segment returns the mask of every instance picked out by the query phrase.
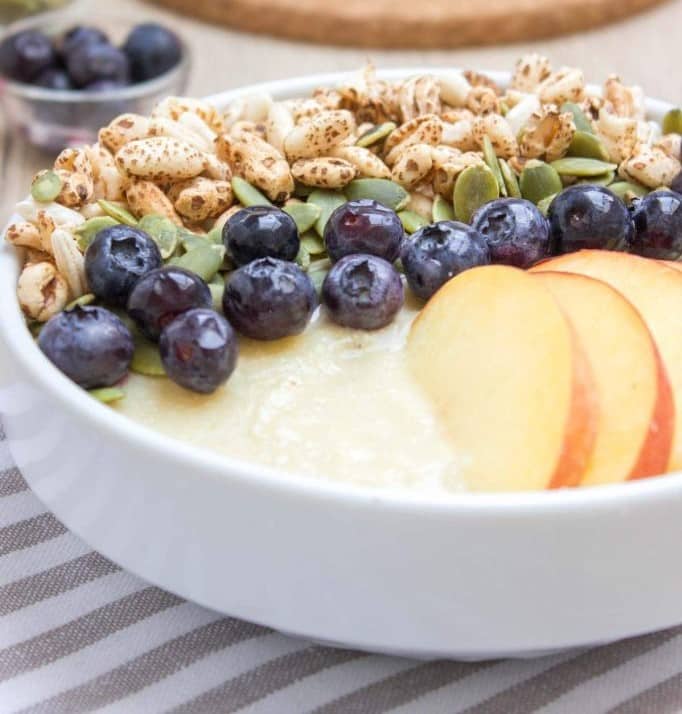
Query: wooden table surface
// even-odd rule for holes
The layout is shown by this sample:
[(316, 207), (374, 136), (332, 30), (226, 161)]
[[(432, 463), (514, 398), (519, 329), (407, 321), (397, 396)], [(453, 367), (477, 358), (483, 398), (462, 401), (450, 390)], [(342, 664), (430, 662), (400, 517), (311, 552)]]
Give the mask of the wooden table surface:
[[(447, 65), (493, 69), (511, 69), (516, 58), (525, 51), (536, 51), (546, 54), (556, 66), (566, 64), (583, 67), (588, 81), (600, 83), (609, 73), (617, 73), (628, 82), (641, 84), (648, 94), (682, 104), (682, 61), (679, 48), (682, 41), (682, 0), (674, 0), (638, 16), (591, 32), (529, 43), (445, 51), (370, 51), (296, 43), (234, 32), (169, 13), (137, 0), (117, 0), (116, 13), (138, 22), (155, 19), (177, 29), (193, 48), (194, 58), (188, 93), (199, 96), (259, 81), (316, 72), (358, 69), (369, 58), (378, 66)], [(6, 219), (13, 204), (26, 193), (31, 177), (36, 170), (49, 164), (53, 158), (13, 140), (0, 141), (4, 171), (0, 181), (0, 209), (2, 221)], [(81, 0), (84, 21), (96, 24), (102, 5), (101, 0)]]

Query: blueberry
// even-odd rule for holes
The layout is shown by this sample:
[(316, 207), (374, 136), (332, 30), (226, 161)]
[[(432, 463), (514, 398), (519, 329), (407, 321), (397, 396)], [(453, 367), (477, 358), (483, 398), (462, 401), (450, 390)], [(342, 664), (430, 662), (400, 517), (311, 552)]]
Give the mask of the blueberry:
[(682, 195), (671, 190), (657, 190), (636, 201), (633, 207), (632, 216), (635, 228), (635, 233), (630, 246), (631, 252), (647, 257), (658, 259), (677, 260), (682, 254)]
[(58, 68), (48, 68), (39, 74), (35, 79), (33, 84), (49, 89), (61, 91), (72, 90), (74, 86), (69, 75), (65, 70)]
[(618, 249), (630, 244), (633, 238), (634, 230), (631, 218), (626, 206), (617, 196), (604, 187), (593, 185), (574, 185), (565, 189), (554, 198), (549, 207), (548, 216), (553, 252), (568, 253), (584, 249)]
[(404, 237), (404, 231), (401, 221), (395, 212), (373, 200), (361, 199), (348, 202), (337, 208), (331, 215), (325, 227), (324, 238), (329, 257), (334, 262), (346, 255), (361, 253), (375, 255), (393, 263), (399, 255), (402, 241)]
[(178, 64), (181, 58), (182, 50), (181, 44), (177, 36), (172, 32), (157, 24), (149, 23), (139, 25), (132, 30), (124, 43), (123, 50), (129, 59), (133, 82), (142, 82), (160, 76)]
[(332, 320), (341, 325), (357, 329), (372, 330), (384, 327), (392, 321), (404, 303), (404, 292), (400, 275), (388, 261), (373, 255), (356, 254), (345, 256), (332, 266), (323, 283), (322, 290), (322, 299)]
[(317, 304), (317, 298), (313, 282), (296, 264), (268, 257), (251, 262), (233, 272), (227, 280), (223, 297), (224, 312), (231, 324), (241, 333), (255, 339), (270, 340), (301, 333), (307, 325)]
[(134, 285), (127, 302), (127, 312), (150, 339), (157, 340), (162, 330), (179, 315), (193, 308), (211, 308), (212, 298), (210, 290), (204, 281), (194, 273), (178, 267), (168, 266), (154, 270), (140, 278)]
[(159, 345), (162, 362), (169, 378), (184, 388), (197, 392), (207, 394), (214, 391), (229, 378), (235, 368), (238, 354), (238, 346), (236, 334), (231, 326), (223, 316), (211, 309), (197, 308), (183, 313), (170, 323), (161, 334)]
[(56, 64), (57, 58), (50, 39), (41, 32), (27, 30), (6, 38), (0, 45), (0, 72), (11, 79), (21, 82), (30, 83), (44, 70)]
[(85, 44), (109, 44), (109, 39), (104, 32), (96, 28), (89, 26), (75, 26), (63, 35), (61, 42), (61, 54), (65, 59), (78, 48)]
[(67, 68), (74, 83), (81, 88), (101, 80), (112, 80), (116, 82), (125, 84), (129, 82), (129, 65), (127, 57), (122, 51), (111, 45), (102, 43), (84, 43), (77, 46), (67, 59)]
[(78, 306), (70, 310), (64, 311), (51, 318), (40, 332), (38, 344), (49, 360), (68, 377), (85, 389), (89, 389), (112, 386), (125, 376), (132, 360), (134, 345), (130, 331), (118, 317), (104, 308), (92, 306)]
[(237, 265), (244, 265), (260, 258), (269, 257), (289, 261), (295, 260), (300, 246), (299, 234), (294, 220), (285, 212), (273, 206), (252, 206), (241, 210), (232, 215), (224, 225), (222, 233), (223, 241), (229, 254)]
[(473, 217), (472, 227), (485, 237), (489, 250), (491, 262), (527, 268), (548, 255), (550, 247), (549, 226), (546, 219), (533, 203), (527, 200), (515, 198), (502, 198), (487, 203), (477, 210)]
[(401, 258), (409, 286), (418, 297), (427, 300), (445, 283), (463, 270), (490, 263), (490, 255), (486, 240), (477, 230), (463, 223), (452, 221), (441, 221), (421, 228), (404, 242)]
[(162, 265), (161, 254), (156, 244), (148, 234), (141, 230), (123, 225), (118, 225), (102, 230), (97, 234), (85, 253), (85, 269), (91, 291), (104, 301), (117, 306), (125, 306), (136, 280)]

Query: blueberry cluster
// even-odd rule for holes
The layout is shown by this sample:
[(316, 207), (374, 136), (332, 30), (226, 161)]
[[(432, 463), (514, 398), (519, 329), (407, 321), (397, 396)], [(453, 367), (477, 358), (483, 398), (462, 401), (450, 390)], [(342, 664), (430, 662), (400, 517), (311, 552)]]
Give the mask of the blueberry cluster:
[(179, 63), (182, 52), (180, 41), (175, 34), (158, 24), (150, 23), (136, 26), (130, 33), (121, 47), (116, 47), (102, 30), (87, 26), (76, 26), (55, 40), (39, 31), (27, 30), (7, 37), (0, 45), (0, 73), (12, 80), (56, 90), (81, 90), (91, 92), (107, 91), (157, 78)]
[(501, 198), (485, 204), (473, 215), (472, 227), (484, 237), (490, 252), (491, 262), (527, 268), (547, 257), (587, 249), (621, 250), (656, 259), (677, 260), (682, 256), (682, 195), (674, 190), (660, 189), (634, 200), (629, 208), (615, 193), (599, 185), (581, 184), (567, 187), (557, 194), (548, 207), (547, 218), (529, 201), (513, 198)]
[[(302, 244), (296, 224), (289, 214), (274, 206), (251, 206), (232, 215), (222, 228), (222, 241), (235, 268), (226, 278), (222, 301), (223, 315), (214, 309), (211, 289), (198, 275), (171, 263), (164, 265), (157, 243), (144, 230), (121, 224), (99, 231), (85, 253), (85, 268), (91, 291), (104, 306), (74, 307), (49, 320), (39, 337), (40, 347), (62, 371), (84, 388), (111, 387), (127, 373), (134, 353), (134, 336), (114, 311), (124, 309), (140, 335), (157, 343), (167, 376), (185, 388), (208, 394), (226, 381), (236, 366), (238, 348), (236, 332), (255, 340), (273, 340), (296, 335), (305, 330), (319, 301), (311, 277), (295, 262)], [(449, 219), (430, 223), (407, 237), (398, 214), (372, 199), (348, 200), (331, 213), (324, 230), (324, 245), (332, 265), (321, 286), (321, 299), (330, 318), (341, 326), (372, 331), (390, 324), (404, 303), (403, 281), (396, 267), (399, 258), (408, 285), (416, 296), (426, 301), (448, 281), (462, 271), (491, 263), (527, 268), (548, 256), (588, 248), (624, 250), (659, 259), (678, 259), (682, 254), (682, 195), (672, 190), (657, 190), (633, 202), (630, 208), (605, 187), (581, 184), (567, 187), (551, 201), (546, 218), (532, 202), (517, 198), (500, 198), (484, 204), (474, 214), (470, 225)]]
[(201, 393), (210, 393), (227, 380), (235, 368), (238, 351), (236, 334), (226, 319), (213, 309), (210, 289), (199, 276), (180, 267), (171, 265), (163, 266), (160, 252), (154, 240), (141, 229), (118, 225), (99, 231), (85, 253), (85, 269), (91, 289), (97, 298), (111, 309), (97, 306), (77, 307), (63, 312), (52, 318), (40, 333), (39, 346), (52, 362), (76, 383), (88, 389), (112, 386), (126, 376), (133, 357), (134, 341), (132, 332), (112, 310), (123, 307), (142, 335), (159, 343), (160, 355), (167, 375), (182, 387)]

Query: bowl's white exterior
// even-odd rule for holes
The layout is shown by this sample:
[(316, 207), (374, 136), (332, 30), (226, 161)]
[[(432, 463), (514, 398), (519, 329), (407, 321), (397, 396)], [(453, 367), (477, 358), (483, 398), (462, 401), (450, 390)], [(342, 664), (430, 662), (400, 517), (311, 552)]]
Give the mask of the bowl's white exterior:
[[(197, 450), (142, 428), (88, 397), (46, 361), (28, 334), (14, 296), (19, 263), (11, 247), (0, 246), (0, 408), (12, 453), (32, 489), (67, 526), (102, 553), (129, 570), (173, 592), (225, 613), (322, 641), (389, 653), (469, 658), (535, 654), (550, 650), (608, 641), (682, 622), (682, 568), (678, 567), (682, 533), (682, 475), (671, 475), (630, 484), (571, 491), (500, 495), (454, 495), (438, 499), (417, 494), (376, 491), (306, 480)], [(298, 95), (322, 84), (337, 83), (343, 74), (279, 82), (262, 87), (278, 96)], [(666, 106), (653, 101), (648, 108), (656, 117)], [(232, 91), (215, 99), (222, 104), (240, 94)], [(395, 70), (388, 77), (416, 71)]]

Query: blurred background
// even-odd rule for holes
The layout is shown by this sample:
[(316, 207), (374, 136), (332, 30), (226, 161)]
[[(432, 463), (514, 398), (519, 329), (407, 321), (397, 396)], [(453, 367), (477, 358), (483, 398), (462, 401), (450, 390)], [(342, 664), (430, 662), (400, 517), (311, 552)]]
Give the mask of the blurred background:
[[(322, 0), (193, 0), (168, 0), (149, 3), (138, 0), (117, 0), (116, 4), (93, 0), (82, 0), (70, 4), (69, 12), (79, 23), (97, 26), (111, 33), (110, 25), (126, 26), (155, 21), (176, 32), (192, 54), (185, 92), (198, 97), (255, 82), (317, 72), (359, 69), (368, 59), (379, 67), (445, 65), (482, 69), (511, 69), (519, 55), (532, 50), (548, 55), (555, 66), (566, 64), (582, 67), (588, 81), (601, 83), (608, 74), (617, 73), (628, 83), (642, 84), (647, 94), (680, 103), (682, 95), (679, 49), (682, 38), (682, 0), (659, 2), (655, 0), (513, 0), (489, 0), (484, 3), (425, 0), (410, 2), (376, 0), (372, 3), (349, 0), (340, 9)], [(6, 217), (10, 206), (25, 193), (32, 174), (48, 161), (45, 154), (9, 131), (4, 118), (0, 133), (0, 209)], [(59, 0), (0, 0), (0, 23), (4, 24), (24, 13), (62, 4)], [(312, 37), (315, 42), (276, 38), (259, 32), (280, 30), (285, 34)], [(226, 15), (233, 23), (256, 30), (258, 34), (232, 29), (215, 20)], [(571, 32), (533, 40), (539, 35), (560, 32), (565, 28)], [(368, 45), (401, 44), (396, 50)], [(439, 45), (442, 49), (425, 49), (431, 43)], [(5, 111), (9, 105), (5, 95), (1, 98)], [(267, 14), (274, 4), (278, 15)], [(206, 21), (197, 19), (197, 14), (212, 18)], [(358, 47), (347, 46), (357, 37)], [(595, 24), (592, 29), (574, 29)], [(459, 47), (462, 41), (474, 43)]]

